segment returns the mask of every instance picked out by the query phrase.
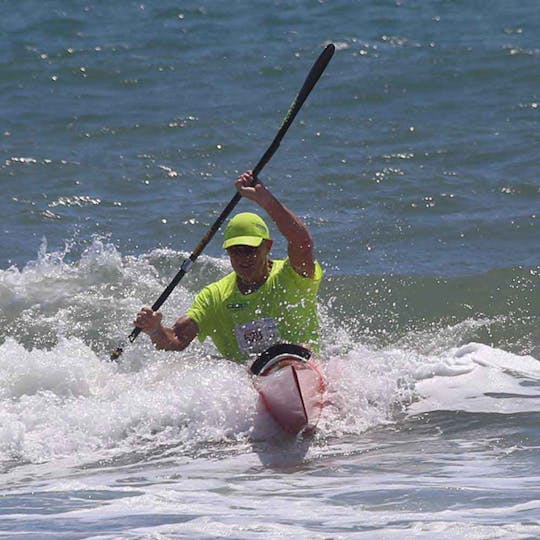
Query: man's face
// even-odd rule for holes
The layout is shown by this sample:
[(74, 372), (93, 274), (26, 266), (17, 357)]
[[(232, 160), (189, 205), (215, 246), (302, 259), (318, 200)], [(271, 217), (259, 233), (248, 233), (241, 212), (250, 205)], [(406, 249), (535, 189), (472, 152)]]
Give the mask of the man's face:
[(272, 243), (270, 240), (264, 240), (259, 247), (254, 247), (243, 245), (233, 246), (227, 249), (228, 254), (230, 258), (233, 269), (243, 282), (256, 283), (264, 279), (268, 270), (268, 256)]

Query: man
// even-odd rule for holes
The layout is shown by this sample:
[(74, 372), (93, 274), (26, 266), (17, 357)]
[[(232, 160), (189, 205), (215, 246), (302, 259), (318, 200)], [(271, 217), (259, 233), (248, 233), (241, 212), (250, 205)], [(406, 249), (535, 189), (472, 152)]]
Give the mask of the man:
[(305, 224), (279, 201), (261, 182), (254, 183), (252, 172), (248, 171), (236, 180), (235, 187), (242, 196), (253, 201), (265, 210), (287, 242), (288, 257), (284, 260), (272, 260), (269, 253), (273, 245), (266, 222), (256, 214), (246, 212), (234, 216), (226, 227), (223, 246), (229, 255), (233, 272), (220, 280), (205, 287), (197, 296), (185, 315), (181, 316), (172, 327), (162, 326), (162, 314), (145, 307), (137, 315), (134, 324), (149, 335), (156, 348), (162, 350), (184, 350), (197, 336), (201, 341), (210, 336), (219, 351), (227, 359), (243, 361), (278, 342), (303, 344), (316, 349), (318, 340), (317, 295), (323, 272), (314, 257), (313, 240)]

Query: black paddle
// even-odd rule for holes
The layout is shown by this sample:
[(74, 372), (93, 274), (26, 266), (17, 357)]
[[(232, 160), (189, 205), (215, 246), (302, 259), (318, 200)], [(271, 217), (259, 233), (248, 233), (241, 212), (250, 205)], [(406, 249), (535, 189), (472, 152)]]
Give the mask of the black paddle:
[[(253, 176), (256, 180), (258, 175), (280, 146), (281, 141), (300, 109), (329, 63), (334, 53), (336, 47), (329, 43), (317, 59), (310, 71), (300, 91), (291, 105), (277, 134), (271, 144), (253, 170)], [(229, 203), (206, 233), (189, 257), (183, 262), (179, 271), (163, 292), (151, 307), (153, 311), (157, 311), (162, 305), (208, 244), (240, 200), (242, 196), (237, 192)], [(112, 352), (110, 359), (114, 361), (118, 359), (123, 352), (124, 344), (122, 343)], [(129, 342), (133, 342), (142, 330), (136, 326), (128, 337)]]

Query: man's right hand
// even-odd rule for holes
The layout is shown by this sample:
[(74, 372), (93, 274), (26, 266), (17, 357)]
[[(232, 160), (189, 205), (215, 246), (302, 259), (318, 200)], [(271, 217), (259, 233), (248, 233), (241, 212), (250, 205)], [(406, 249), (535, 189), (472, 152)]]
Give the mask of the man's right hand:
[(161, 329), (162, 313), (153, 311), (150, 307), (143, 307), (137, 314), (133, 324), (141, 329), (145, 334), (151, 335), (160, 329)]
[(186, 316), (180, 317), (176, 322), (173, 328), (166, 327), (162, 325), (162, 314), (158, 311), (154, 311), (149, 307), (143, 307), (137, 314), (133, 324), (141, 329), (144, 333), (148, 334), (157, 350), (174, 350), (179, 351), (185, 349), (197, 335), (198, 331), (198, 326), (193, 320)]

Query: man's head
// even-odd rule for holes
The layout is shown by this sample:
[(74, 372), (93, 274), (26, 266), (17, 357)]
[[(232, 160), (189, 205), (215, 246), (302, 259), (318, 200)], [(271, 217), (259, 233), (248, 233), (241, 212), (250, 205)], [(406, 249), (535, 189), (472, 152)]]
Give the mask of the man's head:
[(223, 248), (227, 249), (236, 246), (241, 246), (259, 247), (265, 240), (270, 240), (270, 235), (268, 227), (261, 217), (254, 213), (244, 212), (236, 215), (230, 220), (225, 230), (224, 237)]
[(239, 213), (231, 219), (225, 229), (223, 247), (227, 250), (233, 269), (243, 282), (257, 283), (264, 282), (268, 274), (269, 254), (272, 244), (268, 227), (262, 218), (255, 213)]

